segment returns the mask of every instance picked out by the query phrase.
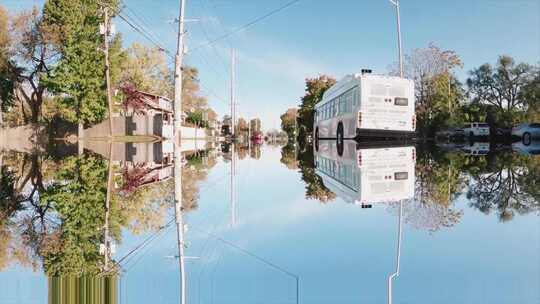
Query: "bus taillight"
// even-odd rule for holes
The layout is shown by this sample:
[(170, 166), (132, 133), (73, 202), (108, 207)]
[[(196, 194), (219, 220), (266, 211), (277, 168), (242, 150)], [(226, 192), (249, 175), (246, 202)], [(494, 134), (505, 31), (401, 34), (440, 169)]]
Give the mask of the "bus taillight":
[(362, 157), (361, 152), (358, 152), (357, 160), (358, 166), (361, 166), (362, 164)]
[(416, 128), (416, 115), (413, 115), (412, 118), (412, 129), (415, 130)]
[(358, 112), (358, 122), (359, 126), (361, 126), (362, 120), (362, 112)]

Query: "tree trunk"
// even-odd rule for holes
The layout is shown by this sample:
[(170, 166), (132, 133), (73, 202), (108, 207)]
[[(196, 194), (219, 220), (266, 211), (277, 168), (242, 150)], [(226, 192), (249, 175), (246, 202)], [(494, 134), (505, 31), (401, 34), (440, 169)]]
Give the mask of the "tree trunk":
[(32, 103), (30, 106), (31, 110), (31, 123), (33, 123), (35, 124), (39, 122), (39, 118), (40, 106), (36, 104)]

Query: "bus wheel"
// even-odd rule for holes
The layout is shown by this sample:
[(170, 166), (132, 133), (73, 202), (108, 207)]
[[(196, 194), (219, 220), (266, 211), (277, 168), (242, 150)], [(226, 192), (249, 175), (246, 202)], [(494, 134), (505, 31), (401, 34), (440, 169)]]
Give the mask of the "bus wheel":
[(339, 156), (341, 156), (343, 155), (344, 145), (344, 135), (343, 124), (340, 122), (338, 125), (336, 134), (337, 146), (337, 151)]
[(523, 144), (527, 146), (531, 144), (531, 134), (529, 132), (525, 132), (523, 135), (522, 140)]

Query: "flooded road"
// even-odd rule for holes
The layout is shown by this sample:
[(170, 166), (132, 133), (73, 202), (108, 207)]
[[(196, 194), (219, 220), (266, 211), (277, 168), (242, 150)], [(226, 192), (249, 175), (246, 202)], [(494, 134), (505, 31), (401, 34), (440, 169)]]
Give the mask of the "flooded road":
[[(363, 144), (347, 143), (343, 146), (321, 141), (315, 147), (279, 144), (199, 146), (183, 153), (182, 194), (186, 303), (538, 303), (540, 299), (540, 157), (531, 155), (529, 147), (499, 147), (474, 144), (429, 146), (404, 143)], [(175, 221), (173, 171), (166, 145), (128, 145), (114, 148), (118, 153), (107, 154), (107, 147), (96, 148), (78, 156), (75, 149), (66, 155), (3, 153), (0, 222), (0, 303), (72, 303), (74, 299), (93, 299), (86, 303), (180, 303), (179, 251)], [(107, 181), (113, 171), (110, 212), (106, 213)], [(142, 150), (154, 152), (140, 156)]]

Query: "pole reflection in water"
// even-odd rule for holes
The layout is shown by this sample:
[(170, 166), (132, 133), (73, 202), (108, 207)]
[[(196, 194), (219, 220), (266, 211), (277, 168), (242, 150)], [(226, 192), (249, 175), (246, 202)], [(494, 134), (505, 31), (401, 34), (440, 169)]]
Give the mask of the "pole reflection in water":
[(185, 244), (184, 237), (184, 224), (183, 220), (182, 197), (182, 160), (183, 162), (180, 146), (180, 140), (176, 138), (174, 149), (174, 168), (175, 210), (175, 217), (177, 237), (178, 255), (180, 278), (180, 293), (181, 304), (186, 304), (186, 279), (184, 259), (184, 248)]
[(345, 143), (343, 147), (337, 147), (334, 141), (316, 143), (315, 158), (316, 172), (323, 181), (324, 186), (347, 202), (359, 204), (364, 208), (371, 208), (372, 204), (389, 203), (399, 202), (398, 224), (396, 258), (396, 271), (388, 276), (388, 303), (391, 304), (393, 300), (393, 280), (400, 275), (400, 263), (403, 216), (403, 202), (413, 199), (416, 175), (416, 150), (414, 146), (406, 146), (401, 143), (385, 143), (362, 148), (355, 142)]
[(235, 193), (236, 185), (236, 150), (235, 152), (236, 146), (234, 142), (231, 145), (231, 154), (230, 179), (230, 190), (231, 212), (231, 226), (235, 227), (236, 223), (236, 191)]
[(400, 259), (401, 251), (402, 229), (402, 223), (403, 205), (403, 201), (400, 201), (399, 204), (398, 228), (398, 233), (396, 259), (396, 269), (394, 273), (389, 276), (388, 281), (388, 304), (392, 304), (393, 302), (393, 291), (392, 282), (394, 278), (399, 277), (400, 271)]

